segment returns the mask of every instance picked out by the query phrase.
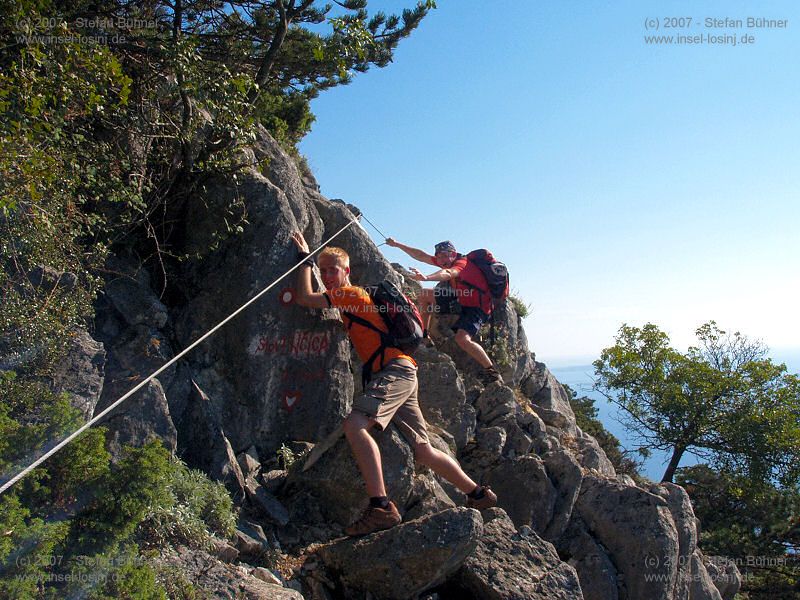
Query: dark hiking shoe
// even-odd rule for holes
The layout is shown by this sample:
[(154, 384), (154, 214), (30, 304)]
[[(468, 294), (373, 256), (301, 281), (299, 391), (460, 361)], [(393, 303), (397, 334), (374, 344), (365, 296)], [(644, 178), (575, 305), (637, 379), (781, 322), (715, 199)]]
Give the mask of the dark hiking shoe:
[(483, 369), (478, 375), (479, 380), (485, 385), (487, 385), (496, 382), (503, 384), (504, 381), (499, 371), (492, 365), (492, 366)]
[(481, 498), (476, 499), (468, 496), (467, 499), (467, 507), (476, 509), (481, 511), (493, 507), (497, 505), (497, 495), (493, 492), (489, 486), (482, 486), (483, 490), (483, 494)]
[(390, 501), (387, 508), (368, 507), (360, 518), (345, 529), (345, 533), (349, 536), (361, 536), (393, 527), (399, 524), (402, 519), (394, 503)]

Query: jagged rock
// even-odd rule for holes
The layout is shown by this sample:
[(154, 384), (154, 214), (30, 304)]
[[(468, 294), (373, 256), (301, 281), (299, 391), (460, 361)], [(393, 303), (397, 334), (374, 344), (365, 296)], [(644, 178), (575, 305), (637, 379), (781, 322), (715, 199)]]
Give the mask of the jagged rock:
[(501, 427), (489, 427), (479, 430), (477, 437), (477, 451), (485, 454), (491, 457), (495, 458), (501, 455), (507, 440), (507, 432)]
[(493, 420), (493, 427), (501, 428), (505, 433), (505, 444), (501, 450), (502, 454), (511, 458), (524, 455), (530, 453), (534, 447), (534, 443), (533, 439), (520, 424), (516, 416), (510, 414), (501, 418)]
[(553, 518), (558, 493), (549, 478), (543, 461), (538, 457), (529, 455), (512, 459), (504, 459), (484, 475), (484, 482), (490, 485), (497, 494), (499, 506), (504, 509), (517, 527), (528, 525), (538, 532), (544, 532)]
[[(250, 557), (259, 557), (268, 546), (266, 538), (262, 540), (252, 536), (238, 528), (234, 534), (235, 538), (235, 547), (241, 554)], [(250, 533), (257, 535), (257, 533), (251, 529), (249, 529)]]
[(658, 600), (671, 600), (677, 580), (676, 568), (679, 552), (678, 535), (667, 503), (663, 498), (637, 487), (627, 487), (614, 480), (602, 479), (592, 474), (584, 477), (575, 508), (592, 536), (605, 547), (618, 572), (618, 586), (620, 598)]
[(501, 509), (495, 508), (485, 512), (484, 532), (475, 550), (466, 560), (462, 568), (454, 579), (457, 584), (464, 587), (476, 598), (491, 600), (515, 600), (523, 598), (527, 600), (580, 600), (584, 598), (577, 574), (573, 568), (560, 560), (553, 546), (528, 528), (517, 532), (511, 520)]
[(241, 453), (237, 456), (237, 460), (245, 478), (251, 477), (255, 477), (261, 467), (257, 451), (255, 446), (250, 446), (246, 452)]
[(686, 569), (688, 581), (687, 582), (686, 591), (680, 590), (681, 595), (676, 594), (675, 600), (683, 600), (684, 597), (688, 600), (722, 600), (722, 596), (708, 572), (698, 552), (694, 552), (689, 558)]
[(418, 373), (419, 390), (418, 395), (420, 405), (426, 421), (447, 431), (452, 435), (459, 450), (463, 449), (475, 430), (475, 411), (472, 406), (467, 404), (464, 384), (451, 358), (445, 354), (432, 349), (422, 348), (414, 355), (419, 366)]
[(506, 415), (515, 415), (518, 406), (516, 398), (512, 389), (504, 385), (497, 383), (493, 383), (487, 387), (477, 400), (475, 405), (478, 420), (484, 424), (491, 424), (494, 420), (502, 417)]
[(263, 567), (256, 567), (252, 572), (253, 576), (260, 580), (274, 585), (278, 585), (282, 586), (281, 580), (273, 573), (269, 570)]
[(553, 518), (547, 526), (543, 533), (543, 537), (548, 540), (554, 542), (561, 537), (572, 516), (574, 505), (580, 491), (583, 475), (580, 465), (571, 455), (562, 448), (557, 447), (542, 456), (549, 479), (556, 491), (556, 495), (553, 513)]
[(103, 344), (94, 339), (84, 330), (78, 330), (73, 333), (69, 350), (61, 361), (54, 367), (50, 387), (56, 393), (68, 393), (70, 400), (70, 404), (81, 412), (86, 420), (91, 419), (97, 404), (102, 394), (104, 379), (104, 368), (106, 356)]
[[(475, 548), (483, 532), (483, 524), (480, 514), (473, 509), (453, 508), (409, 522), (403, 523), (391, 529), (354, 540), (346, 539), (320, 548), (319, 553), (325, 564), (331, 571), (335, 572), (347, 588), (366, 591), (375, 596), (386, 600), (414, 598), (422, 592), (443, 582), (460, 568), (465, 559)], [(380, 557), (380, 560), (365, 560), (365, 557)]]
[[(290, 507), (292, 520), (298, 519), (305, 523), (309, 515), (300, 513), (293, 499), (297, 493), (314, 495), (324, 516), (344, 526), (356, 519), (366, 506), (368, 499), (365, 486), (346, 439), (343, 437), (307, 471), (297, 468), (290, 469), (286, 484), (286, 505)], [(412, 496), (414, 469), (413, 451), (394, 426), (390, 425), (384, 432), (371, 431), (381, 453), (384, 479), (388, 495), (395, 503), (402, 514)]]
[(238, 549), (230, 544), (222, 540), (214, 539), (212, 543), (212, 548), (211, 553), (222, 561), (228, 563), (232, 563), (238, 559), (240, 553)]
[(286, 480), (288, 473), (286, 470), (271, 470), (261, 475), (262, 484), (268, 493), (275, 494), (280, 491)]
[[(386, 279), (402, 288), (403, 282), (401, 277), (379, 251), (365, 230), (357, 225), (352, 225), (332, 244), (342, 247), (350, 254), (351, 280), (355, 285), (372, 285)], [(309, 194), (324, 224), (323, 240), (331, 236), (342, 227), (355, 218), (354, 212), (344, 203), (329, 200), (318, 194)]]
[[(175, 453), (177, 442), (177, 434), (169, 414), (168, 404), (160, 383), (156, 378), (108, 414), (100, 423), (107, 428), (106, 445), (113, 456), (119, 456), (124, 445), (141, 446), (155, 438), (160, 439), (168, 451)], [(107, 386), (108, 396), (104, 393), (103, 398), (96, 407), (96, 412), (100, 412), (118, 398), (113, 393), (116, 389), (121, 397), (123, 388), (118, 380)]]
[(586, 527), (580, 517), (573, 516), (567, 529), (559, 540), (558, 547), (560, 555), (569, 557), (568, 563), (574, 567), (579, 577), (585, 600), (618, 600), (620, 596), (617, 587), (617, 579), (618, 573), (605, 548), (586, 532)]
[(122, 260), (112, 255), (106, 263), (106, 271), (114, 274), (106, 279), (104, 291), (106, 298), (114, 307), (127, 324), (131, 326), (143, 325), (157, 329), (163, 328), (168, 320), (168, 310), (151, 289), (149, 276), (145, 270), (139, 268), (133, 263)]
[(578, 434), (574, 440), (575, 444), (575, 455), (580, 465), (587, 469), (593, 469), (606, 476), (612, 477), (616, 475), (616, 471), (614, 467), (599, 444), (594, 438), (577, 428)]
[(251, 575), (247, 571), (222, 562), (202, 550), (191, 549), (182, 546), (168, 552), (155, 561), (161, 565), (177, 569), (194, 585), (212, 597), (234, 600), (302, 600), (303, 596), (296, 591), (262, 581)]
[[(332, 431), (346, 414), (352, 397), (353, 383), (348, 363), (350, 351), (337, 310), (308, 310), (293, 303), (285, 304), (284, 294), (272, 292), (260, 299), (258, 305), (238, 315), (235, 327), (224, 328), (186, 357), (195, 379), (210, 397), (224, 399), (225, 412), (222, 424), (233, 446), (239, 450), (254, 445), (265, 455), (271, 455), (287, 440), (318, 441)], [(221, 176), (207, 180), (196, 205), (207, 203), (211, 210), (190, 211), (184, 223), (187, 251), (203, 254), (205, 259), (186, 264), (185, 278), (188, 303), (176, 310), (175, 330), (179, 345), (186, 346), (296, 264), (296, 251), (289, 235), (295, 230), (302, 231), (313, 248), (323, 241), (326, 227), (332, 227), (333, 216), (348, 209), (330, 207), (324, 224), (318, 208), (330, 201), (312, 199), (300, 181), (296, 165), (264, 131), (255, 145), (255, 158), (266, 165), (266, 176), (253, 168), (233, 177)], [(248, 217), (242, 234), (223, 241), (215, 251), (208, 251), (207, 240), (219, 227), (218, 210), (239, 206), (241, 202)], [(356, 274), (359, 261), (373, 262), (376, 247), (356, 224), (334, 242), (353, 253), (352, 269)], [(280, 284), (279, 290), (292, 290), (296, 276), (292, 274)], [(356, 238), (363, 246), (351, 244)]]
[(569, 403), (569, 398), (567, 393), (548, 369), (541, 363), (536, 363), (537, 369), (545, 369), (543, 387), (533, 395), (528, 397), (532, 400), (532, 408), (539, 415), (546, 425), (557, 428), (566, 434), (576, 437), (577, 432), (574, 414)]
[(528, 348), (527, 338), (520, 319), (512, 303), (507, 300), (499, 303), (494, 312), (496, 346), (502, 347), (507, 356), (506, 360), (500, 363), (501, 373), (505, 381), (512, 386), (519, 386), (521, 382), (530, 376), (533, 371), (535, 362), (533, 357)]
[(290, 519), (288, 510), (260, 484), (251, 478), (246, 480), (245, 489), (248, 499), (260, 512), (260, 513), (270, 521), (280, 526), (284, 526), (288, 523)]
[(704, 566), (700, 563), (696, 564), (691, 558), (697, 547), (698, 537), (695, 518), (689, 496), (683, 488), (670, 483), (649, 486), (649, 491), (661, 497), (666, 501), (673, 519), (678, 537), (678, 555), (674, 567), (676, 571), (676, 582), (672, 596), (673, 600), (687, 600), (689, 596), (689, 590), (695, 579), (699, 579), (706, 575)]
[(413, 481), (411, 495), (407, 503), (407, 509), (403, 519), (408, 521), (451, 508), (455, 507), (455, 503), (448, 495), (432, 474), (425, 473), (416, 476)]
[(715, 586), (719, 592), (723, 600), (733, 600), (741, 586), (742, 579), (740, 571), (734, 561), (725, 557), (717, 556), (706, 556), (697, 551), (696, 554), (700, 555), (707, 572)]
[(233, 448), (221, 425), (222, 417), (216, 403), (193, 381), (193, 391), (181, 422), (181, 431), (191, 431), (193, 443), (181, 449), (182, 457), (189, 465), (202, 470), (215, 480), (222, 481), (236, 502), (242, 501), (245, 496), (245, 479), (235, 455)]

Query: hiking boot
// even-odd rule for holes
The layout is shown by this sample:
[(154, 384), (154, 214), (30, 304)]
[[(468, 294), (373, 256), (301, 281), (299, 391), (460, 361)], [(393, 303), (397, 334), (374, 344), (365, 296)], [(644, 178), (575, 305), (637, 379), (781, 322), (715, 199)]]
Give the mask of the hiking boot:
[(493, 365), (483, 369), (478, 375), (479, 380), (485, 385), (488, 385), (492, 383), (497, 382), (503, 384), (504, 381), (499, 371)]
[(360, 518), (345, 529), (345, 533), (349, 536), (361, 536), (393, 527), (400, 523), (402, 519), (394, 503), (390, 501), (387, 508), (368, 507)]
[(497, 495), (491, 490), (489, 486), (482, 486), (483, 490), (483, 495), (480, 499), (475, 499), (468, 496), (467, 499), (467, 507), (476, 509), (481, 511), (493, 507), (497, 505)]

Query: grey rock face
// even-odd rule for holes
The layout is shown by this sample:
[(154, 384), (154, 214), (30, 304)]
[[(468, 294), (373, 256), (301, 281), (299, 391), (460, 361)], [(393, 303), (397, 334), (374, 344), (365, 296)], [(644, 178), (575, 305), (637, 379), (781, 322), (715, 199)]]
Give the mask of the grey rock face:
[(585, 600), (619, 600), (618, 581), (618, 573), (605, 548), (587, 533), (585, 525), (579, 517), (572, 517), (567, 530), (559, 541), (558, 547), (561, 554), (569, 556), (568, 563), (575, 568), (580, 580)]
[[(483, 524), (480, 514), (475, 510), (464, 508), (453, 508), (409, 522), (403, 523), (391, 529), (354, 540), (346, 539), (324, 547), (319, 552), (327, 567), (338, 574), (347, 587), (356, 590), (368, 591), (376, 597), (402, 600), (415, 598), (422, 592), (442, 583), (457, 571), (476, 546), (483, 532)], [(381, 558), (377, 561), (364, 560), (368, 556)]]
[(513, 305), (508, 300), (498, 304), (494, 311), (495, 331), (496, 339), (508, 355), (507, 364), (500, 365), (503, 378), (509, 385), (518, 386), (524, 380), (530, 376), (533, 371), (535, 362), (528, 348), (527, 338), (520, 319)]
[(90, 420), (102, 393), (104, 380), (104, 370), (106, 355), (103, 344), (94, 339), (85, 330), (77, 330), (74, 335), (70, 348), (65, 357), (55, 368), (51, 383), (51, 389), (58, 394), (64, 392), (69, 395), (71, 405), (80, 410), (86, 420)]
[[(293, 273), (246, 311), (187, 357), (193, 376), (209, 396), (219, 399), (225, 408), (224, 423), (226, 435), (238, 452), (254, 444), (263, 455), (271, 455), (286, 440), (318, 441), (335, 428), (346, 414), (352, 398), (353, 384), (349, 366), (349, 349), (337, 311), (314, 311), (289, 303), (281, 290), (292, 290), (297, 276)], [(256, 146), (257, 157), (269, 159), (267, 177), (253, 169), (235, 180), (219, 179), (208, 182), (203, 197), (212, 206), (232, 205), (241, 199), (247, 210), (248, 225), (239, 237), (225, 241), (202, 261), (187, 266), (188, 303), (176, 313), (176, 334), (182, 347), (195, 339), (278, 278), (296, 263), (296, 253), (289, 236), (295, 229), (303, 232), (312, 248), (324, 240), (325, 228), (315, 203), (299, 179), (295, 165), (267, 135)], [(186, 228), (189, 246), (206, 253), (203, 243), (217, 224), (210, 214), (199, 211), (190, 215)], [(361, 249), (348, 246), (348, 240), (366, 236), (363, 232), (339, 237), (335, 243), (356, 255)]]
[(667, 502), (661, 497), (636, 487), (631, 488), (612, 480), (602, 479), (593, 475), (586, 475), (575, 508), (592, 536), (608, 550), (608, 554), (617, 569), (619, 597), (625, 600), (644, 598), (656, 600), (672, 600), (678, 576), (676, 569), (679, 553), (678, 535)]
[(467, 404), (464, 384), (451, 358), (445, 354), (428, 348), (422, 348), (414, 355), (419, 367), (418, 372), (419, 389), (418, 396), (421, 409), (427, 422), (445, 430), (453, 436), (458, 450), (463, 449), (475, 430), (475, 411), (471, 405)]
[(267, 583), (251, 575), (246, 569), (227, 564), (203, 551), (184, 547), (179, 547), (156, 561), (165, 566), (177, 569), (198, 587), (215, 598), (257, 600), (302, 600), (303, 596), (298, 592), (278, 585)]
[(168, 320), (168, 311), (166, 307), (158, 298), (152, 290), (148, 274), (143, 270), (139, 270), (133, 265), (112, 256), (106, 264), (107, 270), (116, 273), (107, 279), (104, 291), (107, 298), (129, 326), (146, 325), (158, 329), (164, 327)]
[(509, 415), (515, 415), (518, 405), (513, 390), (507, 386), (497, 383), (493, 383), (485, 389), (478, 399), (475, 405), (478, 420), (482, 423), (488, 425), (497, 419)]
[(517, 527), (525, 525), (529, 526), (538, 532), (544, 532), (553, 519), (558, 493), (549, 478), (543, 461), (538, 457), (529, 455), (512, 459), (506, 459), (487, 472), (484, 479), (498, 495), (498, 505), (503, 508)]
[[(290, 509), (297, 504), (291, 499), (296, 495), (312, 495), (316, 500), (320, 510), (325, 517), (345, 526), (358, 518), (369, 501), (365, 486), (347, 441), (344, 436), (307, 471), (297, 468), (290, 469), (286, 484), (285, 503)], [(402, 515), (413, 497), (414, 460), (412, 450), (392, 424), (386, 431), (374, 433), (382, 459), (384, 479), (388, 495), (395, 502)], [(304, 515), (292, 513), (292, 519), (304, 520)]]
[(709, 556), (701, 555), (699, 551), (695, 553), (700, 555), (702, 561), (711, 580), (719, 592), (723, 600), (733, 600), (740, 589), (742, 581), (741, 574), (735, 562), (725, 557), (717, 556)]
[(545, 368), (543, 387), (531, 396), (532, 406), (536, 412), (547, 425), (558, 428), (567, 434), (575, 437), (577, 433), (574, 414), (569, 403), (569, 398), (567, 393), (553, 375), (541, 363), (537, 363), (537, 368)]
[(523, 528), (518, 532), (509, 518), (501, 509), (486, 510), (484, 532), (476, 549), (465, 562), (456, 579), (457, 583), (472, 593), (474, 597), (495, 600), (514, 600), (524, 598), (530, 600), (580, 600), (584, 598), (577, 574), (573, 568), (560, 560), (553, 546), (528, 528)]

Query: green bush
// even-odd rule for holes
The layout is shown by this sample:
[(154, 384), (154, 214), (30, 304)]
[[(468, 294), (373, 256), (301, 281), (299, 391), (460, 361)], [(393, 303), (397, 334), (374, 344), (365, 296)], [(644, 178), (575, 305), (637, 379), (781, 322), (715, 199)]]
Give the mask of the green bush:
[(518, 296), (516, 292), (512, 292), (508, 297), (509, 303), (513, 306), (516, 313), (520, 318), (524, 318), (531, 314), (531, 305), (526, 303)]
[(167, 494), (162, 497), (164, 501), (152, 506), (139, 528), (138, 536), (145, 544), (159, 546), (178, 543), (207, 548), (212, 540), (212, 533), (224, 538), (230, 538), (235, 531), (236, 519), (232, 501), (226, 489), (221, 483), (212, 481), (202, 472), (190, 469), (180, 461), (174, 460), (172, 464), (172, 472), (166, 487)]

